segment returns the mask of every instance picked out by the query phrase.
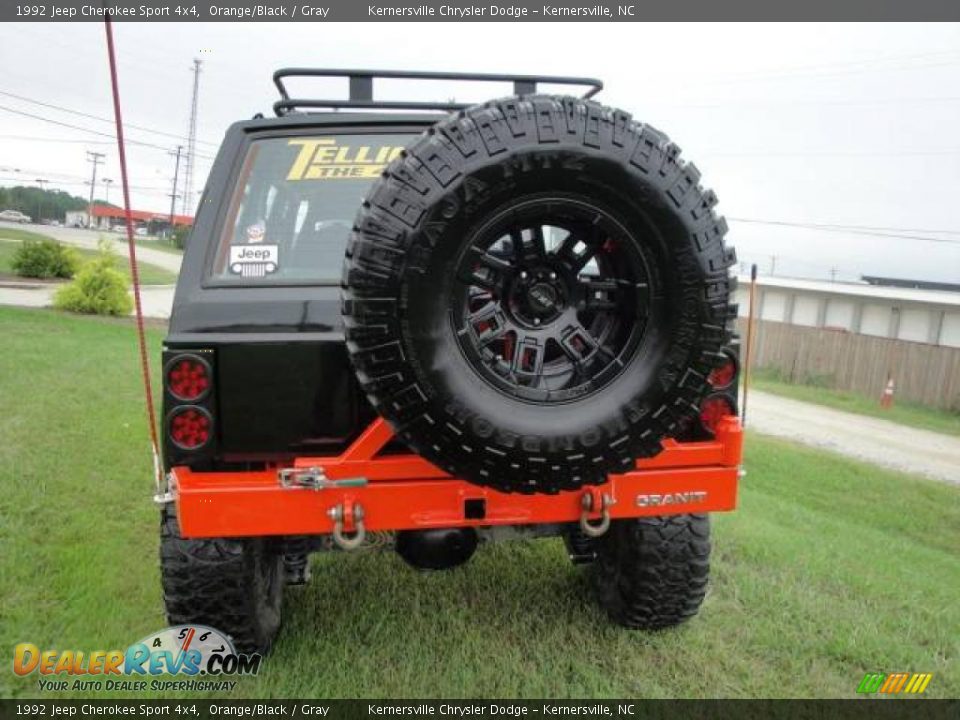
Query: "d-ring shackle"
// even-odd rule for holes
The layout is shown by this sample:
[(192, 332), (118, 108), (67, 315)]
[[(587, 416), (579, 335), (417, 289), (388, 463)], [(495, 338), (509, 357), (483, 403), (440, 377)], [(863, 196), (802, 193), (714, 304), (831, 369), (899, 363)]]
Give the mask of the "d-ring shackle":
[(610, 519), (609, 507), (614, 504), (613, 498), (609, 495), (605, 493), (601, 495), (601, 518), (598, 524), (592, 525), (589, 517), (590, 513), (594, 512), (594, 493), (588, 491), (583, 494), (581, 498), (581, 504), (582, 510), (579, 521), (579, 525), (582, 532), (589, 537), (599, 537), (605, 534), (609, 529), (611, 518)]
[(355, 502), (352, 507), (352, 515), (355, 532), (351, 537), (343, 533), (345, 514), (344, 505), (340, 504), (330, 508), (328, 515), (334, 523), (332, 536), (337, 546), (344, 550), (352, 550), (358, 548), (365, 541), (365, 529), (363, 521), (365, 513), (361, 504)]

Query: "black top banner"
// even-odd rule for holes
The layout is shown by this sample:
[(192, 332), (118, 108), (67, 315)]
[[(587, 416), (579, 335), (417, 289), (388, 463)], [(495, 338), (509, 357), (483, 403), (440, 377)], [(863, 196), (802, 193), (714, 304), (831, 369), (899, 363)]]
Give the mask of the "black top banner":
[(955, 0), (797, 0), (790, 2), (762, 0), (650, 0), (611, 2), (541, 2), (537, 0), (505, 0), (502, 4), (460, 0), (413, 0), (409, 2), (348, 0), (98, 0), (1, 0), (0, 5), (0, 22), (100, 22), (108, 12), (116, 22), (245, 22), (249, 21), (340, 22), (356, 21), (395, 22), (437, 21), (444, 22), (601, 22), (700, 21), (943, 21), (960, 20), (960, 2)]

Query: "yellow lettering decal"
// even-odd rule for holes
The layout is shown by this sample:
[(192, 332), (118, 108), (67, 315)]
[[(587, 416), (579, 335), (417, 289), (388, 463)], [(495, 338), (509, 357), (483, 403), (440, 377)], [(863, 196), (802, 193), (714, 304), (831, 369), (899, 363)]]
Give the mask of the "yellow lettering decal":
[(345, 145), (337, 145), (335, 138), (304, 139), (289, 140), (289, 145), (297, 145), (301, 148), (287, 176), (287, 180), (346, 179), (374, 179), (380, 176), (386, 164), (400, 155), (404, 147), (381, 147), (374, 149), (366, 145), (355, 148)]
[(324, 145), (332, 145), (334, 141), (332, 138), (323, 138), (319, 139), (295, 139), (288, 141), (288, 145), (297, 146), (301, 147), (297, 157), (291, 167), (286, 180), (299, 180), (303, 178), (304, 172), (309, 164), (313, 159), (318, 147)]

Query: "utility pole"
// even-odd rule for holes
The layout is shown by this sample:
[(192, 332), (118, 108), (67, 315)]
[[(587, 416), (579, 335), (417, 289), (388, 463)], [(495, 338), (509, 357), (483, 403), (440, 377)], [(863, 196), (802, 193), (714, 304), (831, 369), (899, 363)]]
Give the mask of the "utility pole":
[(835, 266), (830, 269), (831, 282), (836, 282), (836, 280), (838, 272), (836, 267)]
[(199, 79), (201, 63), (200, 59), (194, 58), (192, 72), (194, 73), (193, 86), (186, 157), (185, 158), (184, 182), (182, 211), (185, 216), (193, 213), (192, 200), (192, 187), (195, 162), (195, 153), (198, 104)]
[(770, 275), (774, 277), (776, 269), (777, 256), (772, 254), (770, 257), (771, 262), (770, 267)]
[(108, 205), (109, 203), (109, 192), (110, 184), (112, 184), (113, 180), (109, 178), (104, 178), (102, 181), (105, 187), (105, 200)]
[(171, 155), (175, 155), (175, 170), (173, 178), (173, 187), (170, 196), (171, 200), (169, 218), (170, 230), (172, 234), (174, 225), (175, 203), (178, 196), (177, 191), (177, 187), (181, 154), (183, 147), (182, 145), (178, 145), (175, 152), (168, 153)]
[(36, 220), (39, 223), (42, 219), (42, 205), (43, 199), (45, 192), (45, 186), (49, 181), (38, 177), (35, 181), (39, 186), (40, 184), (41, 193), (39, 196), (38, 204), (38, 208)]
[(104, 162), (105, 153), (87, 151), (87, 161), (92, 163), (92, 176), (90, 184), (90, 195), (88, 209), (88, 220), (87, 225), (88, 229), (93, 225), (93, 210), (94, 196), (96, 184), (97, 167)]

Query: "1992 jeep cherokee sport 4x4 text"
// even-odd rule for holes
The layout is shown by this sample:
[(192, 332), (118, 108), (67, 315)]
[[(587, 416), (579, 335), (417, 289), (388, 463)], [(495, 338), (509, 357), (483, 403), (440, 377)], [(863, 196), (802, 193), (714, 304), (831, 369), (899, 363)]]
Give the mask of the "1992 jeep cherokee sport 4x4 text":
[[(186, 251), (164, 349), (164, 456), (168, 487), (162, 501), (161, 560), (165, 604), (171, 624), (200, 623), (227, 632), (240, 652), (268, 651), (279, 629), (282, 587), (307, 581), (309, 552), (390, 543), (410, 565), (430, 570), (466, 562), (481, 540), (562, 535), (574, 562), (591, 564), (599, 601), (617, 623), (653, 630), (678, 624), (696, 613), (706, 593), (710, 544), (707, 512), (734, 509), (743, 435), (737, 415), (738, 346), (731, 332), (734, 252), (724, 247), (725, 222), (714, 214), (715, 198), (665, 135), (589, 98), (603, 86), (596, 80), (569, 78), (289, 69), (276, 72), (276, 116), (237, 123), (229, 129), (213, 167)], [(512, 81), (515, 95), (469, 107), (448, 103), (374, 101), (373, 78)], [(314, 76), (350, 78), (349, 100), (294, 99), (286, 87)], [(585, 97), (537, 94), (537, 83), (588, 86)]]

